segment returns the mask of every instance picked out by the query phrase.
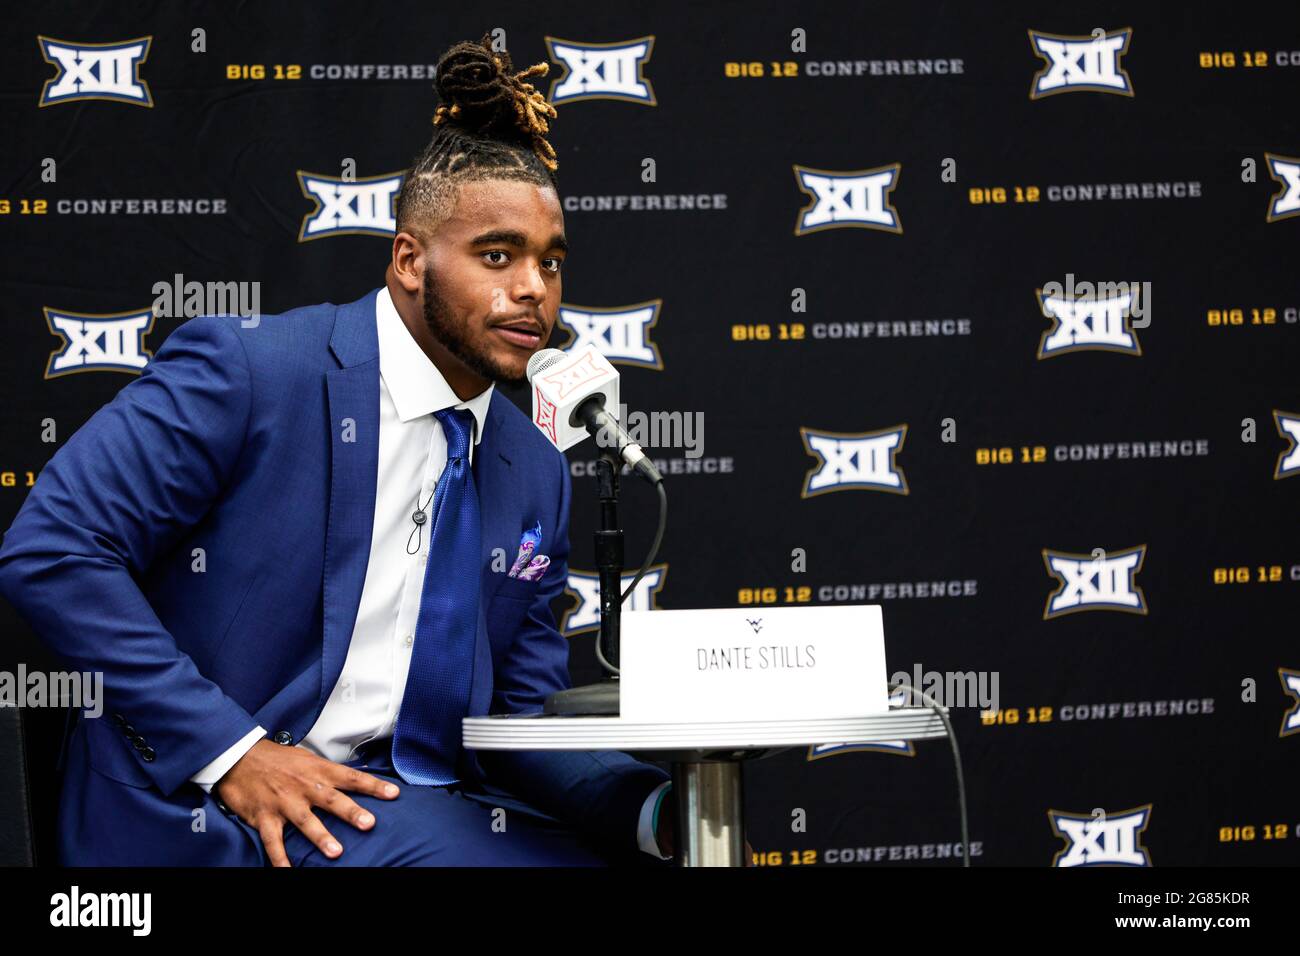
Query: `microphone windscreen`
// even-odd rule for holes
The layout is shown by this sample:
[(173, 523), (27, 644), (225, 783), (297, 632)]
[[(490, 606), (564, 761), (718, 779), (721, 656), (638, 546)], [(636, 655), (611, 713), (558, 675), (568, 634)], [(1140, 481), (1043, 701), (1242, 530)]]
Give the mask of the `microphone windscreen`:
[(527, 367), (526, 376), (530, 384), (535, 376), (551, 366), (567, 357), (565, 352), (559, 349), (547, 348), (539, 351), (530, 358)]

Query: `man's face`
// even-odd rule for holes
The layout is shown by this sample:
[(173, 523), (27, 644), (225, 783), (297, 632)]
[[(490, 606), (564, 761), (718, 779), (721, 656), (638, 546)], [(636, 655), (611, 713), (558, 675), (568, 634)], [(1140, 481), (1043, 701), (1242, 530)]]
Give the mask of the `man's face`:
[(428, 244), (423, 281), (423, 316), (432, 333), (451, 354), (477, 376), (490, 381), (523, 383), (529, 357), (546, 345), (555, 322), (562, 293), (561, 266), (566, 253), (562, 212), (554, 189), (516, 181), (492, 180), (462, 184), (453, 214), (435, 230)]

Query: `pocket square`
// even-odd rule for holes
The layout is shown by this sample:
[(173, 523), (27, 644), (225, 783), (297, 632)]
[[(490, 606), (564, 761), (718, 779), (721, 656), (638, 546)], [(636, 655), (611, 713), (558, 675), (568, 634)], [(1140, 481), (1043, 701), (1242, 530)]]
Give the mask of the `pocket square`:
[(508, 577), (520, 577), (529, 567), (541, 539), (541, 528), (540, 521), (537, 521), (533, 528), (525, 530), (522, 535), (517, 556), (508, 573)]
[(532, 559), (528, 566), (521, 571), (518, 576), (521, 580), (534, 581), (539, 580), (544, 574), (548, 568), (550, 561), (549, 556), (545, 555), (538, 555)]

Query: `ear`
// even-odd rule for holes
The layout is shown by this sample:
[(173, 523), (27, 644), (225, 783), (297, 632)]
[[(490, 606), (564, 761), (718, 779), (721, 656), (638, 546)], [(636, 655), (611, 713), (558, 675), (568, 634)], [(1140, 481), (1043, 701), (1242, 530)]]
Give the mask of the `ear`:
[(410, 232), (402, 231), (395, 236), (393, 242), (391, 268), (396, 279), (406, 293), (413, 296), (418, 294), (423, 284), (423, 271), (431, 266), (424, 247), (420, 240)]

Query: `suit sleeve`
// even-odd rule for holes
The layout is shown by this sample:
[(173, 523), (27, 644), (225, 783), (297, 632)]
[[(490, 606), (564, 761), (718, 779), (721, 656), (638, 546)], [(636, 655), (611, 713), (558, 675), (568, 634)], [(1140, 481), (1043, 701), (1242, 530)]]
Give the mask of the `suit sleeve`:
[[(664, 770), (617, 751), (481, 751), (477, 754), (488, 780), (519, 796), (549, 814), (591, 832), (611, 846), (632, 851), (639, 849), (638, 822), (647, 797), (670, 777)], [(571, 484), (566, 457), (557, 453), (555, 458), (559, 468), (559, 503), (549, 555), (552, 560), (509, 653), (495, 674), (491, 713), (519, 713), (540, 712), (548, 695), (569, 687), (568, 642), (558, 631), (550, 605), (567, 588)]]
[(171, 333), (145, 370), (91, 417), (45, 465), (0, 546), (0, 591), (45, 643), (72, 669), (102, 673), (107, 710), (121, 715), (144, 741), (133, 753), (163, 794), (168, 794), (257, 726), (257, 721), (202, 674), (160, 622), (136, 581), (157, 557), (167, 553), (206, 512), (232, 476), (242, 450), (252, 409), (251, 378), (243, 345), (229, 319), (207, 316), (188, 320)]

